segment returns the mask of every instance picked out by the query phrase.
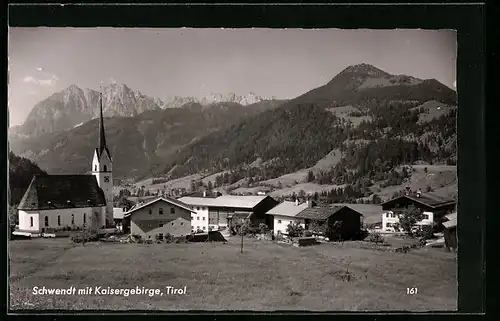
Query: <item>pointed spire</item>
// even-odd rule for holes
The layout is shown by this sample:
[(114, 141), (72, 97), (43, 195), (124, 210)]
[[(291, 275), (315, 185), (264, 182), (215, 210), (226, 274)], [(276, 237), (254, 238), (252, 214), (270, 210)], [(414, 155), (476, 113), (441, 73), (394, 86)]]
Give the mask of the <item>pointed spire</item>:
[(100, 133), (99, 140), (99, 155), (102, 155), (103, 151), (107, 149), (105, 137), (104, 125), (103, 118), (102, 98), (102, 93), (100, 93), (100, 122), (99, 135)]

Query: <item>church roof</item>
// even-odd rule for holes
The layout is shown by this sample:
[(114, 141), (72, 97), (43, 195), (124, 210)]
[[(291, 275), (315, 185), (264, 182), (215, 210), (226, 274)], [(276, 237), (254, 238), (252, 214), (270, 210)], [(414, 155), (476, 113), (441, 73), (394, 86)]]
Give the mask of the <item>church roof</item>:
[(104, 193), (98, 185), (96, 178), (92, 175), (35, 175), (32, 180), (21, 201), (18, 207), (21, 210), (34, 210), (57, 209), (73, 208), (94, 207), (100, 207), (106, 205)]

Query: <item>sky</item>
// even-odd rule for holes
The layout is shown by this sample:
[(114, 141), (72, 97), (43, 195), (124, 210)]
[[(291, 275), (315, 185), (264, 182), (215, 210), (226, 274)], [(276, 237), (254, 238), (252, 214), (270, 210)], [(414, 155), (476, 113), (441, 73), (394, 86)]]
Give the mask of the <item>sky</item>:
[(266, 98), (275, 97), (285, 99), (293, 98), (328, 82), (337, 74), (350, 65), (368, 63), (392, 74), (405, 74), (424, 79), (434, 78), (451, 88), (455, 87), (456, 71), (456, 32), (449, 30), (409, 30), (275, 29), (203, 29), (181, 28), (172, 29), (108, 28), (45, 28), (10, 28), (8, 48), (9, 70), (9, 97), (10, 125), (18, 125), (23, 122), (35, 104), (73, 84), (83, 88), (99, 89), (101, 84), (117, 83), (124, 84), (149, 96), (165, 99), (174, 96), (194, 96), (200, 98), (211, 93), (246, 95), (251, 92)]

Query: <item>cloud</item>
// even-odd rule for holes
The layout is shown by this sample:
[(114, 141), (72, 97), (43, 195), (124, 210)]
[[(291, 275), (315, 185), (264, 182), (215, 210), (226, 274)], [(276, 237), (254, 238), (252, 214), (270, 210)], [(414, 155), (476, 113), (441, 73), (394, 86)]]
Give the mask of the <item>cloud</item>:
[(33, 76), (27, 76), (23, 78), (23, 82), (28, 83), (32, 83), (38, 85), (42, 87), (50, 87), (55, 86), (59, 79), (56, 75), (52, 74), (48, 74), (48, 77), (40, 78)]
[(108, 82), (112, 84), (116, 84), (118, 82), (112, 77), (111, 76), (108, 80)]

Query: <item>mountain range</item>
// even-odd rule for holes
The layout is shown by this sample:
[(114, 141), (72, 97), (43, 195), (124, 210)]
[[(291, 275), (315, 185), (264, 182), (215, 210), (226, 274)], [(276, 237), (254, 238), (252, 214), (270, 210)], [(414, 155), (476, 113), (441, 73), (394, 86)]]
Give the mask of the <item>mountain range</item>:
[[(425, 80), (405, 75), (392, 75), (371, 65), (360, 64), (348, 67), (323, 86), (313, 89), (291, 100), (264, 100), (256, 96), (255, 103), (244, 106), (240, 97), (214, 95), (205, 100), (177, 97), (167, 104), (132, 91), (125, 86), (120, 89), (112, 88), (104, 93), (107, 141), (114, 159), (114, 176), (118, 178), (132, 178), (163, 177), (173, 179), (196, 173), (211, 174), (232, 171), (235, 180), (263, 181), (298, 171), (313, 168), (330, 155), (337, 154), (341, 157), (313, 175), (320, 184), (359, 184), (384, 179), (400, 165), (422, 161), (430, 163), (453, 163), (456, 159), (456, 132), (455, 123), (457, 99), (456, 92), (434, 79)], [(10, 147), (15, 154), (31, 159), (49, 173), (83, 173), (89, 170), (93, 150), (97, 142), (97, 120), (93, 118), (97, 109), (97, 95), (72, 86), (71, 90), (56, 94), (52, 104), (43, 101), (35, 107), (26, 121), (30, 128), (19, 132), (32, 135), (27, 137), (10, 132)], [(60, 115), (58, 119), (67, 119), (65, 130), (54, 131), (55, 126), (49, 121), (41, 121), (41, 126), (33, 125), (47, 114)], [(64, 101), (74, 107), (63, 112)], [(214, 103), (218, 99), (235, 101)], [(244, 103), (253, 102), (248, 96)]]
[[(35, 136), (70, 129), (93, 119), (99, 115), (99, 92), (92, 89), (83, 89), (74, 84), (59, 92), (54, 94), (35, 105), (22, 125), (11, 127), (9, 132), (22, 136)], [(124, 84), (112, 84), (101, 88), (103, 99), (103, 112), (105, 116), (110, 117), (118, 116), (125, 117), (134, 117), (146, 111), (157, 110), (169, 108), (180, 108), (187, 104), (196, 103), (204, 106), (208, 106), (219, 103), (237, 103), (244, 106), (252, 105), (264, 101), (274, 100), (275, 98), (265, 99), (252, 93), (245, 96), (239, 96), (233, 93), (226, 95), (212, 93), (200, 99), (193, 97), (184, 97), (176, 96), (167, 100), (163, 100), (157, 97), (149, 97), (136, 90), (133, 90)]]

